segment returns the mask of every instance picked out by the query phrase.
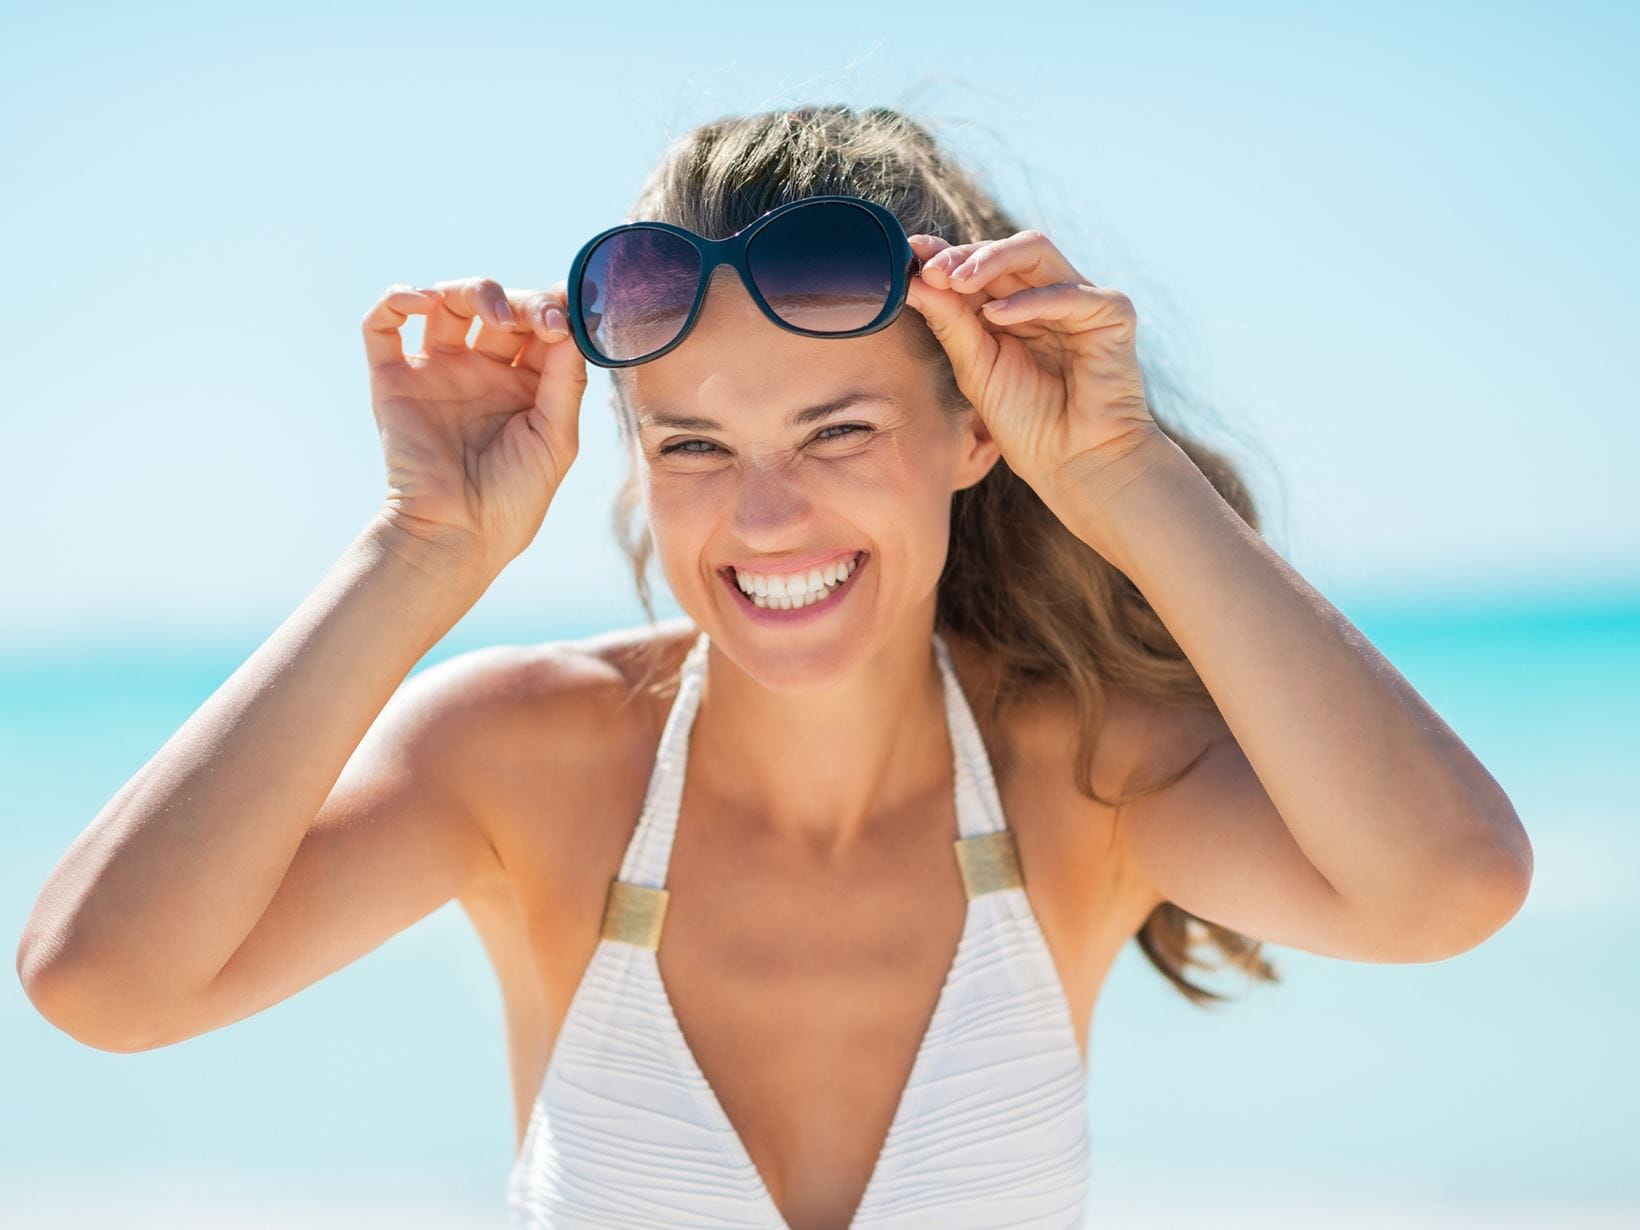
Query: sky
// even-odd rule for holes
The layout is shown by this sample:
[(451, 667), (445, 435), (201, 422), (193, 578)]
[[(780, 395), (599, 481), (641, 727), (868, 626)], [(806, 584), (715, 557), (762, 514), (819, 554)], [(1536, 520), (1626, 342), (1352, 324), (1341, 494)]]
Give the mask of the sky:
[[(516, 288), (551, 286), (588, 236), (618, 221), (669, 138), (720, 115), (821, 101), (897, 105), (933, 127), (1015, 214), (1045, 232), (1097, 284), (1120, 287), (1136, 302), (1141, 353), (1193, 390), (1180, 425), (1228, 449), (1247, 475), (1272, 545), (1334, 601), (1527, 601), (1640, 592), (1640, 501), (1635, 494), (1638, 179), (1632, 147), (1640, 8), (1627, 3), (1117, 4), (1084, 1), (1011, 10), (991, 5), (712, 5), (534, 5), (482, 10), (432, 4), (7, 6), (0, 28), (0, 233), (11, 292), (0, 300), (7, 545), (0, 648), (265, 634), (298, 605), (381, 504), (385, 477), (368, 398), (359, 319), (388, 284), (484, 275)], [(595, 369), (582, 411), (582, 448), (534, 543), (499, 576), (467, 620), (523, 637), (643, 619), (609, 520), (620, 469), (605, 373)], [(659, 614), (676, 613), (656, 568)]]
[[(1455, 963), (1362, 965), (1279, 952), (1289, 983), (1221, 1014), (1198, 1014), (1128, 945), (1099, 1007), (1096, 1189), (1215, 1201), (1217, 1225), (1414, 1225), (1363, 1206), (1362, 1180), (1396, 1196), (1413, 1184), (1472, 1186), (1519, 1206), (1417, 1225), (1596, 1225), (1564, 1207), (1570, 1194), (1632, 1194), (1635, 980), (1618, 977), (1635, 924), (1636, 809), (1624, 758), (1633, 744), (1640, 575), (1637, 178), (1640, 4), (1566, 2), (863, 4), (325, 4), (0, 4), (0, 452), (6, 556), (0, 570), (0, 776), (12, 785), (0, 898), (15, 935), (47, 869), (119, 781), (304, 599), (381, 504), (385, 485), (358, 325), (387, 285), (489, 275), (516, 289), (552, 285), (586, 238), (618, 221), (669, 139), (720, 115), (822, 102), (899, 106), (933, 128), (1015, 215), (1048, 234), (1094, 282), (1127, 291), (1140, 313), (1140, 353), (1191, 393), (1180, 422), (1242, 465), (1272, 545), (1350, 614), (1384, 603), (1382, 647), (1511, 791), (1540, 856), (1525, 920)], [(499, 1220), (495, 1162), (510, 1137), (511, 1092), (496, 1044), (503, 1015), (471, 928), (449, 909), (273, 1011), (150, 1056), (98, 1056), (59, 1034), (13, 992), (0, 1017), (27, 1116), (0, 1114), (0, 1160), (68, 1226), (113, 1192), (133, 1225), (344, 1224), (304, 1206), (325, 1172), (384, 1207), (467, 1183)], [(592, 371), (579, 454), (535, 542), (500, 575), (448, 642), (551, 637), (643, 620), (609, 520), (620, 469), (605, 372)], [(1270, 1204), (1321, 1177), (1331, 1208), (1281, 1219)], [(1419, 624), (1418, 613), (1445, 604), (1483, 608), (1483, 617)], [(1196, 1224), (1207, 1214), (1144, 1222), (1137, 1206), (1107, 1224)], [(478, 1224), (453, 1212), (435, 1222), (393, 1209), (394, 1224)], [(676, 613), (655, 570), (658, 615)], [(1191, 1098), (1157, 1097), (1156, 1073)]]

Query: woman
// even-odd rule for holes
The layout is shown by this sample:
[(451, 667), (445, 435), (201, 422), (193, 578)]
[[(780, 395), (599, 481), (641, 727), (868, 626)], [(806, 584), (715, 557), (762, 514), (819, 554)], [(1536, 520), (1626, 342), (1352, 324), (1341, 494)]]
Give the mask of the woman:
[[(108, 1050), (154, 1049), (247, 1017), (346, 965), (453, 898), (462, 901), (493, 958), (505, 995), (520, 1131), (508, 1200), (515, 1226), (1076, 1226), (1087, 1189), (1085, 1066), (1091, 1011), (1111, 961), (1130, 938), (1193, 1001), (1218, 997), (1186, 976), (1211, 956), (1273, 981), (1261, 940), (1360, 961), (1432, 961), (1469, 949), (1504, 924), (1524, 900), (1532, 850), (1509, 800), (1464, 744), (1341, 614), (1266, 546), (1232, 468), (1158, 416), (1135, 353), (1136, 312), (1122, 292), (1090, 283), (1042, 232), (1021, 228), (911, 120), (887, 108), (813, 107), (704, 124), (671, 146), (628, 218), (584, 246), (567, 280), (546, 291), (509, 290), (484, 277), (387, 291), (363, 322), (390, 487), (382, 508), (316, 590), (108, 804), (51, 874), (19, 946), (19, 970), (39, 1011), (80, 1040)], [(611, 367), (630, 471), (617, 516), (643, 597), (651, 543), (686, 619), (582, 640), (469, 652), (405, 677), (534, 536), (575, 454), (588, 361)], [(405, 357), (398, 330), (411, 314), (426, 314), (425, 355)]]

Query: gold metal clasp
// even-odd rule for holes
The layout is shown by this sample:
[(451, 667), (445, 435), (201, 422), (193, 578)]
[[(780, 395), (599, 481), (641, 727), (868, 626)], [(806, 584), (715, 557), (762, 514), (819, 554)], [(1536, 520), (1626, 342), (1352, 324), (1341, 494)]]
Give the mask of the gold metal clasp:
[(657, 950), (669, 895), (669, 890), (625, 882), (616, 877), (611, 880), (607, 895), (600, 936), (653, 950)]
[(1007, 828), (993, 832), (959, 839), (954, 844), (966, 895), (970, 899), (985, 893), (1023, 885), (1023, 876), (1012, 831)]

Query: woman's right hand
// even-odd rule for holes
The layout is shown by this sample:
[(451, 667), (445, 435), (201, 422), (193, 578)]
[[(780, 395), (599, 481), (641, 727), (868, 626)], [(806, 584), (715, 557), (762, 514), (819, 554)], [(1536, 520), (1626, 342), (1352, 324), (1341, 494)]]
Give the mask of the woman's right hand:
[[(530, 543), (578, 450), (578, 414), (588, 379), (586, 362), (568, 332), (565, 281), (546, 291), (507, 290), (491, 278), (467, 278), (436, 283), (432, 288), (390, 287), (363, 318), (363, 329), (374, 412), (384, 451), (389, 488), (380, 519), (493, 576)], [(411, 314), (428, 315), (421, 354), (405, 355), (399, 330)], [(466, 340), (475, 315), (481, 324), (471, 343)]]

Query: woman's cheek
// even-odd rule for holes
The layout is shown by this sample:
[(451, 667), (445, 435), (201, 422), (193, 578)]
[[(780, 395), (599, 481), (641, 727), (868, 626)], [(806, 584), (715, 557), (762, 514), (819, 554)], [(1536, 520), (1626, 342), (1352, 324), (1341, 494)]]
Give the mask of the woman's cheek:
[(707, 484), (676, 476), (656, 473), (647, 486), (645, 513), (652, 538), (670, 581), (675, 582), (691, 570), (688, 561), (698, 558), (705, 543), (711, 539), (714, 525), (723, 520), (723, 497), (712, 493)]
[(929, 457), (899, 433), (884, 433), (847, 464), (836, 469), (836, 482), (853, 506), (860, 508), (882, 506), (893, 508), (896, 517), (920, 517), (925, 510), (932, 510), (942, 517), (948, 513), (949, 491), (940, 486), (940, 459)]

